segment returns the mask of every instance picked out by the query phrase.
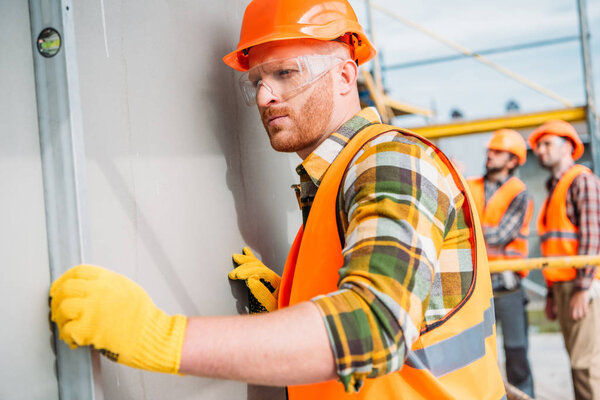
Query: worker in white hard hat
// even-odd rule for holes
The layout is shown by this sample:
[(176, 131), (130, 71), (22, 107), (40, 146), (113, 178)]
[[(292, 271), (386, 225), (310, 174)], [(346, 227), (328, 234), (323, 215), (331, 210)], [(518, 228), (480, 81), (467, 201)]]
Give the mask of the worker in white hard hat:
[(501, 399), (506, 396), (497, 364), (492, 292), (483, 239), (464, 180), (443, 153), (427, 140), (397, 127), (383, 125), (374, 108), (361, 109), (357, 89), (358, 67), (373, 57), (375, 53), (347, 0), (252, 0), (245, 11), (238, 47), (224, 58), (226, 64), (241, 72), (240, 83), (246, 103), (257, 107), (274, 150), (299, 154), (299, 194), (304, 222), (291, 249), (281, 278), (261, 263), (249, 249), (233, 257), (239, 265), (229, 277), (246, 281), (262, 314), (220, 317), (169, 316), (156, 308), (142, 287), (100, 266), (78, 266), (68, 271), (52, 285), (52, 315), (62, 339), (73, 346), (92, 345), (115, 361), (147, 370), (238, 380), (257, 384), (287, 386), (289, 399)]

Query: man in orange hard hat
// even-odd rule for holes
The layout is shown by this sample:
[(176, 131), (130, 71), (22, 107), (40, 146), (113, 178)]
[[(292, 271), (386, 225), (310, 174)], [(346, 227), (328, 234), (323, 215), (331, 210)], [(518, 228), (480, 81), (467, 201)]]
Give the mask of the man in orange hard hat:
[[(561, 120), (551, 120), (534, 131), (528, 140), (541, 166), (552, 174), (547, 182), (548, 195), (540, 212), (537, 225), (541, 241), (541, 250), (544, 257), (600, 254), (600, 179), (587, 168), (574, 162), (583, 155), (584, 147), (573, 125)], [(600, 273), (594, 265), (582, 269), (566, 268), (542, 270), (549, 287), (545, 311), (550, 320), (558, 319), (570, 359), (575, 399), (600, 399), (600, 306), (598, 297)]]
[[(510, 129), (500, 129), (494, 133), (487, 146), (486, 172), (484, 176), (467, 180), (482, 224), (489, 260), (510, 259), (522, 259), (528, 257), (528, 243), (529, 225), (533, 210), (533, 204), (529, 197), (525, 184), (513, 174), (519, 167), (525, 163), (527, 150), (525, 141), (519, 133)], [(494, 305), (496, 318), (502, 327), (507, 381), (531, 397), (534, 397), (533, 379), (527, 354), (528, 346), (528, 323), (525, 309), (526, 297), (520, 282), (525, 273), (509, 271), (492, 274), (492, 285), (494, 292)]]
[(289, 399), (500, 399), (506, 396), (497, 364), (491, 284), (483, 239), (465, 183), (449, 161), (433, 144), (413, 133), (382, 124), (374, 108), (361, 110), (357, 87), (358, 68), (376, 54), (347, 0), (252, 0), (245, 11), (238, 48), (223, 58), (226, 64), (241, 72), (240, 84), (246, 103), (256, 105), (274, 150), (297, 153), (303, 160), (297, 169), (300, 180), (298, 191), (304, 222), (292, 246), (281, 278), (261, 263), (248, 248), (234, 258), (239, 265), (230, 276), (245, 281), (254, 296), (256, 309), (271, 311), (249, 316), (207, 317), (168, 316), (155, 307), (141, 287), (119, 275), (99, 267), (80, 266), (68, 271), (52, 285), (52, 316), (63, 340), (74, 346), (91, 344), (117, 362), (149, 370), (238, 380), (257, 384), (287, 386)]

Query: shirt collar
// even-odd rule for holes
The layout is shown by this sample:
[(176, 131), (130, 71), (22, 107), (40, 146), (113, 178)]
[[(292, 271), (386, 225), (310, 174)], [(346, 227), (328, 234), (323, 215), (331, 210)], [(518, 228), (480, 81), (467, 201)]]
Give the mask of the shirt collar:
[(296, 172), (300, 175), (307, 174), (315, 185), (318, 186), (329, 167), (340, 153), (348, 142), (363, 128), (368, 125), (375, 123), (381, 123), (381, 119), (377, 111), (374, 107), (368, 107), (363, 109), (356, 115), (341, 126), (337, 131), (333, 133), (322, 143), (296, 168)]
[(484, 177), (484, 179), (485, 183), (491, 186), (500, 187), (506, 183), (509, 179), (513, 177), (513, 175), (509, 175), (504, 179), (500, 181), (492, 181), (487, 178), (487, 173)]

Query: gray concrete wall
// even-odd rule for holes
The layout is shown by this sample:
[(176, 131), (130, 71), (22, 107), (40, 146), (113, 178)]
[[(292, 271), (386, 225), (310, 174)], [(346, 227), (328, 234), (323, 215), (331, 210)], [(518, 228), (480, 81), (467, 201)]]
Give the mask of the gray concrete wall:
[[(297, 180), (293, 170), (299, 160), (298, 156), (277, 154), (271, 149), (255, 108), (248, 108), (242, 103), (237, 83), (238, 75), (222, 63), (221, 58), (236, 45), (246, 1), (213, 2), (190, 0), (173, 1), (105, 0), (106, 36), (102, 25), (103, 17), (99, 1), (82, 2), (75, 5), (75, 20), (86, 153), (91, 228), (92, 262), (113, 269), (135, 280), (147, 290), (157, 305), (168, 312), (192, 315), (235, 314), (242, 311), (248, 297), (241, 285), (229, 283), (226, 275), (232, 267), (231, 255), (247, 243), (260, 254), (267, 265), (281, 270), (290, 243), (301, 221), (295, 197), (289, 186)], [(245, 384), (188, 377), (170, 376), (134, 370), (102, 359), (102, 380), (106, 399), (281, 399), (282, 390), (247, 388)]]
[(0, 332), (1, 351), (0, 364), (0, 400), (51, 400), (59, 398), (48, 318), (48, 301), (49, 273), (40, 151), (38, 136), (37, 117), (30, 28), (27, 1), (0, 1), (0, 35), (2, 42), (0, 60), (0, 248), (2, 270), (0, 274), (0, 314), (2, 318)]
[[(146, 289), (158, 306), (170, 313), (208, 315), (245, 313), (247, 293), (242, 284), (229, 282), (226, 275), (233, 267), (230, 255), (248, 244), (271, 267), (281, 272), (289, 246), (302, 220), (290, 185), (298, 180), (293, 171), (300, 158), (294, 155), (276, 154), (270, 147), (256, 110), (243, 105), (237, 85), (238, 75), (223, 64), (221, 58), (235, 47), (246, 1), (213, 2), (189, 0), (170, 1), (104, 0), (104, 15), (99, 1), (74, 2), (76, 40), (81, 91), (91, 232), (91, 263), (102, 265), (130, 277)], [(49, 272), (30, 30), (27, 3), (1, 1), (0, 6), (0, 37), (4, 38), (0, 63), (0, 208), (0, 252), (4, 269), (0, 275), (3, 355), (0, 368), (0, 399), (56, 400), (57, 387), (48, 317)], [(132, 369), (102, 359), (101, 380), (105, 399), (284, 399), (283, 389), (254, 387), (233, 382), (156, 374)]]

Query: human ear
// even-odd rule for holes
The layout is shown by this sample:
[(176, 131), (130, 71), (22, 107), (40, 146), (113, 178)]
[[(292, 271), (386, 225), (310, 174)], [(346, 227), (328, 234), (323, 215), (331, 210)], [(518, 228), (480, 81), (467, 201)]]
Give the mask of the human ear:
[(507, 167), (508, 165), (509, 170), (513, 170), (515, 168), (519, 166), (519, 161), (518, 157), (512, 154), (511, 154), (509, 159)]
[(348, 59), (343, 62), (340, 68), (339, 72), (337, 76), (338, 90), (341, 95), (346, 95), (354, 89), (356, 88), (356, 83), (358, 76), (358, 68), (356, 64), (353, 60)]
[(567, 139), (564, 142), (566, 143), (563, 145), (566, 149), (565, 148), (565, 153), (572, 155), (574, 151), (574, 146), (572, 141)]

